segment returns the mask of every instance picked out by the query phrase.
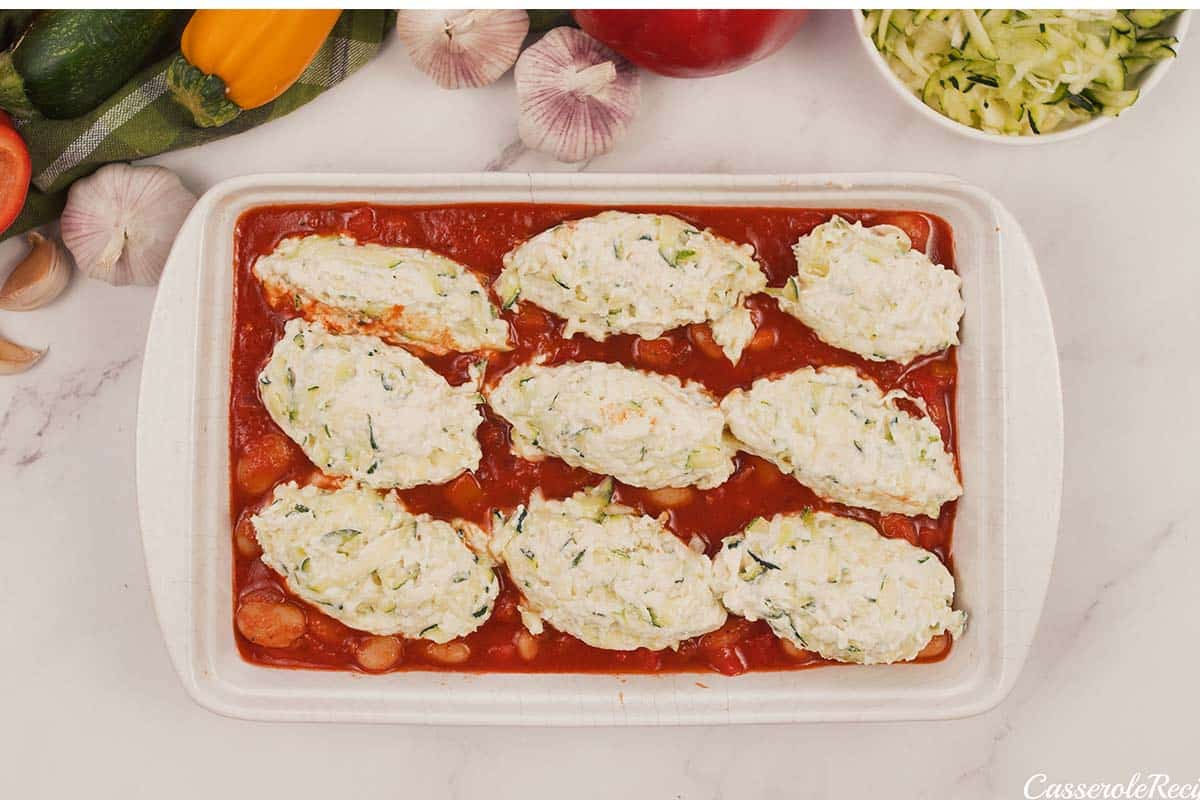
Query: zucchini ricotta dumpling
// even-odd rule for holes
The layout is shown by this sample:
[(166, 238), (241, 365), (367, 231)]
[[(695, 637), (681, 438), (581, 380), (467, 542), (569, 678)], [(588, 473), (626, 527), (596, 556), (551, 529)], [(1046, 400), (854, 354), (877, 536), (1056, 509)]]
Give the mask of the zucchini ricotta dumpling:
[(804, 368), (776, 378), (763, 378), (754, 382), (749, 390), (735, 389), (720, 403), (731, 431), (746, 451), (769, 460), (820, 496), (832, 501), (892, 513), (937, 517), (942, 505), (962, 494), (952, 455), (947, 451), (938, 428), (929, 418), (914, 416), (894, 404), (901, 397), (921, 406), (921, 401), (896, 390), (884, 395), (877, 385), (847, 367), (828, 367), (820, 369)]
[(912, 249), (910, 238), (900, 229), (886, 224), (867, 228), (835, 216), (798, 240), (793, 249), (799, 271), (781, 289), (767, 291), (778, 299), (780, 308), (810, 327), (822, 341), (872, 360), (906, 363), (921, 355), (936, 352), (958, 343), (958, 324), (964, 312), (960, 278), (954, 271), (932, 262), (924, 253)]
[(256, 260), (253, 269), (274, 308), (300, 309), (308, 319), (322, 322), (328, 330), (340, 333), (363, 333), (376, 335), (393, 344), (405, 345), (434, 354), (508, 348), (508, 326), (498, 313), (480, 279), (457, 262), (428, 250), (357, 243), (350, 237), (314, 236), (284, 239), (273, 252)]
[(753, 246), (735, 243), (669, 215), (606, 211), (592, 217), (562, 223), (531, 238), (504, 256), (504, 269), (493, 286), (506, 309), (518, 301), (528, 301), (566, 319), (564, 337), (580, 333), (600, 342), (612, 334), (628, 333), (651, 339), (685, 324), (712, 321), (713, 337), (734, 364), (754, 333), (754, 324), (743, 302), (746, 296), (763, 290), (767, 281), (754, 257)]
[(866, 523), (830, 514), (810, 512), (755, 519), (741, 534), (726, 538), (714, 562), (715, 582), (726, 608), (750, 620), (765, 619), (777, 636), (829, 659), (866, 664), (887, 663), (914, 659), (933, 637), (947, 630), (956, 638), (961, 635), (967, 616), (953, 609), (954, 579), (936, 555), (902, 540), (885, 538)]
[(734, 445), (724, 434), (724, 419), (715, 401), (698, 384), (684, 384), (674, 377), (639, 371), (618, 364), (583, 362), (550, 367), (525, 365), (508, 372), (488, 394), (489, 406), (512, 425), (512, 445), (518, 457), (538, 461), (548, 454), (595, 473), (609, 475), (631, 485), (653, 489), (694, 485), (708, 489), (723, 483), (733, 471)]
[(478, 466), (482, 451), (474, 432), (483, 419), (476, 405), (483, 401), (478, 391), (481, 370), (466, 384), (455, 386), (402, 348), (389, 346), (374, 336), (331, 334), (321, 327), (293, 318), (287, 324), (259, 378), (259, 395), (272, 418), (322, 472), (350, 477), (370, 486), (407, 488), (423, 484), (442, 483)]
[(490, 547), (498, 559), (506, 563), (510, 575), (523, 596), (520, 608), (524, 624), (533, 634), (542, 632), (542, 620), (594, 647), (615, 650), (674, 648), (683, 640), (718, 629), (727, 616), (712, 589), (712, 564), (706, 556), (692, 551), (659, 521), (612, 502), (613, 481), (609, 480), (562, 501), (547, 501), (536, 491), (527, 507), (519, 507), (506, 520), (497, 514)]
[(474, 525), (462, 521), (446, 522), (410, 513), (392, 496), (350, 484), (334, 492), (288, 482), (275, 488), (274, 500), (251, 519), (263, 551), (262, 560), (286, 579), (287, 586), (300, 597), (350, 627), (379, 635), (397, 634), (442, 643), (477, 630), (490, 616), (500, 585), (487, 553), (476, 554), (466, 542), (480, 543), (484, 534)]

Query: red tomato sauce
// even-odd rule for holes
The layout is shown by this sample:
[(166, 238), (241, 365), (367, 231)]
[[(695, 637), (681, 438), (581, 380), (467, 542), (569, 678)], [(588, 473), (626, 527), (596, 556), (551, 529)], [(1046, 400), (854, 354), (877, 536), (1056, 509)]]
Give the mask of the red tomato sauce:
[[(368, 635), (346, 627), (295, 597), (277, 574), (262, 564), (245, 520), (271, 497), (273, 485), (289, 480), (310, 481), (320, 473), (273, 423), (257, 394), (257, 378), (293, 309), (272, 310), (251, 270), (254, 261), (288, 237), (315, 234), (349, 234), (359, 241), (429, 249), (448, 256), (490, 280), (500, 274), (502, 255), (524, 240), (560, 222), (599, 213), (601, 207), (542, 204), (480, 204), (445, 206), (386, 206), (347, 204), (261, 207), (245, 212), (236, 224), (230, 436), (234, 608), (249, 600), (293, 603), (305, 611), (305, 633), (289, 647), (260, 647), (233, 628), (242, 657), (253, 663), (284, 667), (362, 670), (354, 654)], [(732, 365), (714, 348), (707, 324), (674, 330), (653, 341), (622, 334), (597, 343), (580, 335), (562, 338), (562, 320), (525, 302), (502, 314), (510, 325), (514, 350), (490, 355), (489, 383), (515, 365), (542, 355), (548, 364), (585, 360), (609, 361), (698, 381), (719, 396), (758, 378), (807, 366), (850, 365), (888, 391), (897, 387), (922, 398), (957, 461), (955, 430), (956, 355), (953, 349), (903, 365), (867, 361), (821, 342), (809, 328), (778, 309), (773, 299), (761, 294), (749, 299), (759, 330), (737, 366)], [(722, 629), (683, 643), (677, 651), (603, 651), (550, 628), (538, 639), (536, 658), (523, 660), (516, 643), (522, 628), (516, 607), (519, 597), (500, 567), (502, 589), (492, 616), (480, 629), (460, 640), (471, 648), (467, 661), (450, 666), (435, 662), (420, 641), (403, 642), (403, 656), (390, 670), (420, 669), (489, 672), (581, 672), (626, 673), (795, 669), (832, 663), (782, 644), (762, 621), (752, 623), (732, 616)], [(648, 491), (618, 484), (615, 499), (649, 515), (668, 514), (668, 528), (686, 541), (701, 536), (711, 557), (722, 541), (756, 517), (811, 508), (862, 519), (889, 537), (899, 537), (930, 550), (950, 566), (956, 502), (946, 503), (937, 519), (888, 515), (824, 501), (764, 460), (740, 452), (733, 477), (716, 489), (696, 490), (683, 505), (664, 510)], [(736, 241), (752, 243), (772, 286), (781, 286), (796, 269), (791, 247), (795, 240), (835, 214), (866, 225), (889, 224), (902, 228), (936, 262), (954, 268), (954, 246), (951, 227), (939, 217), (919, 212), (783, 208), (642, 206), (623, 210), (672, 214)], [(444, 485), (424, 486), (396, 493), (411, 512), (488, 524), (492, 509), (510, 510), (539, 488), (549, 498), (561, 498), (602, 479), (551, 457), (535, 464), (510, 453), (509, 425), (484, 407), (485, 420), (478, 430), (483, 455), (479, 468)], [(453, 384), (464, 382), (473, 355), (420, 357)], [(949, 652), (948, 636), (936, 637), (918, 661), (940, 660)]]

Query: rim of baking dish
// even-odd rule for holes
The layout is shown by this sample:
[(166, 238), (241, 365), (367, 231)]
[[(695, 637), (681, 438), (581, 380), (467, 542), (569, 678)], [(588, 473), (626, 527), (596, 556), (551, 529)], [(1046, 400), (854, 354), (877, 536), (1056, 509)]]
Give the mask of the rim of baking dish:
[[(144, 547), (155, 605), (171, 659), (188, 693), (204, 707), (229, 716), (260, 720), (549, 725), (693, 724), (952, 718), (978, 713), (997, 705), (1011, 689), (1032, 643), (1052, 560), (1061, 486), (1061, 406), (1055, 348), (1036, 264), (1017, 225), (993, 197), (952, 177), (908, 174), (723, 176), (715, 175), (482, 174), (478, 175), (263, 175), (230, 179), (208, 191), (189, 217), (172, 251), (152, 317), (139, 401), (138, 488)], [(403, 672), (369, 676), (348, 672), (270, 669), (242, 661), (233, 639), (227, 444), (233, 227), (242, 210), (263, 204), (357, 202), (371, 203), (568, 202), (618, 206), (661, 204), (906, 208), (940, 214), (952, 224), (968, 309), (960, 352), (960, 456), (967, 488), (956, 529), (956, 571), (972, 577), (960, 583), (959, 600), (973, 617), (967, 633), (942, 663), (880, 667), (835, 667), (796, 672), (758, 672), (731, 678), (711, 673), (632, 675)]]

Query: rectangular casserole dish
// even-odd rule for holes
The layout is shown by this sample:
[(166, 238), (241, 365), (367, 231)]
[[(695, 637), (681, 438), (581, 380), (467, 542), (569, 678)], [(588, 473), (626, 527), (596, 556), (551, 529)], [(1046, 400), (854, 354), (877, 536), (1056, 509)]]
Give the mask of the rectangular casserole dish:
[[(478, 724), (661, 724), (923, 719), (964, 716), (994, 707), (1011, 689), (1033, 638), (1052, 561), (1061, 484), (1061, 407), (1055, 346), (1036, 265), (1017, 224), (991, 196), (952, 178), (911, 175), (771, 176), (489, 175), (251, 175), (223, 182), (203, 195), (179, 234), (159, 291), (146, 352), (139, 411), (138, 484), (143, 536), (152, 592), (172, 661), (191, 697), (215, 712), (249, 719)], [(755, 673), (729, 678), (715, 674), (611, 675), (394, 673), (374, 677), (344, 672), (268, 669), (242, 661), (233, 639), (228, 480), (228, 418), (233, 229), (240, 213), (257, 205), (354, 202), (378, 203), (549, 202), (605, 205), (686, 204), (907, 209), (939, 214), (952, 226), (967, 307), (959, 353), (958, 434), (964, 493), (954, 534), (959, 606), (970, 614), (969, 628), (947, 659), (938, 663)]]

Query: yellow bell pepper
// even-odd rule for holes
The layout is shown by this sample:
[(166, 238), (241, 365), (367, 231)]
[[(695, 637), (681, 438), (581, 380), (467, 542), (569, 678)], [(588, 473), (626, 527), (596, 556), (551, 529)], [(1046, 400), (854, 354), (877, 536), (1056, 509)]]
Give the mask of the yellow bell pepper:
[(207, 127), (224, 125), (242, 111), (259, 107), (277, 98), (296, 81), (315, 56), (341, 14), (341, 10), (199, 10), (194, 13), (182, 36), (181, 53), (168, 69), (168, 85), (176, 100), (191, 112), (196, 125)]

